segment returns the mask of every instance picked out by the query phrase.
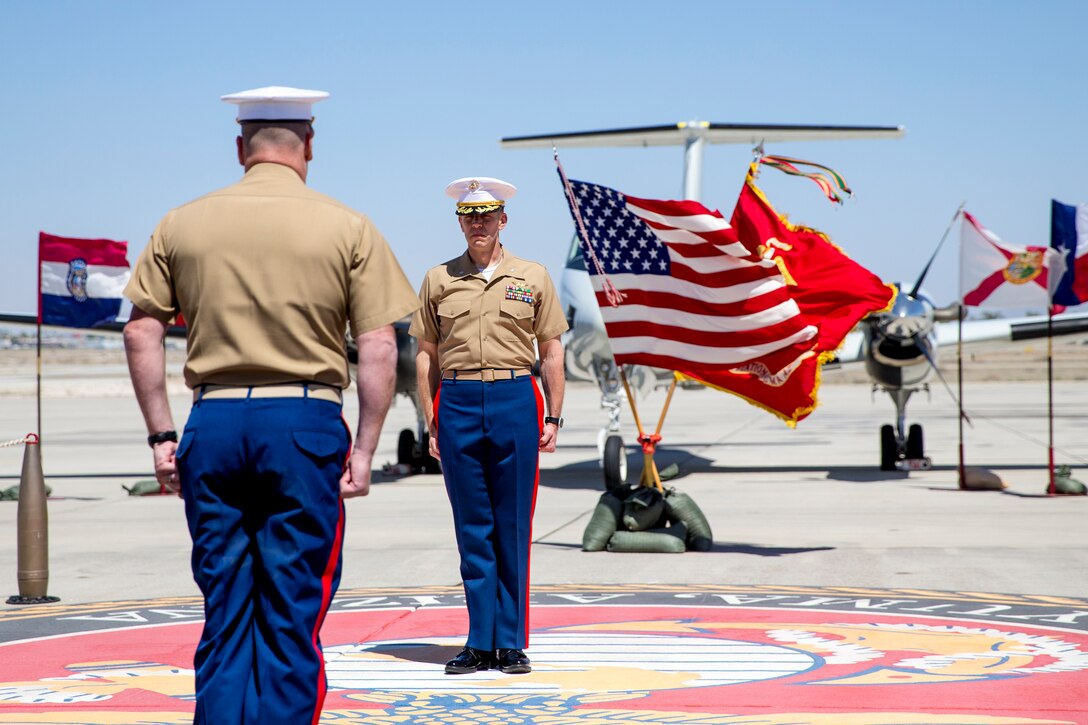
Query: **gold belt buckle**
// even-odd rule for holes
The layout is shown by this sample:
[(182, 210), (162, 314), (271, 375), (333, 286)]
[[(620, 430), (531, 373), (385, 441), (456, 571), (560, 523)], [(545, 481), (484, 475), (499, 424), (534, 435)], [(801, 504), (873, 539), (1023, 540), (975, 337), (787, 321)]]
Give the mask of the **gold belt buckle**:
[(481, 372), (481, 380), (485, 382), (494, 382), (496, 378), (495, 377), (495, 369), (482, 369)]

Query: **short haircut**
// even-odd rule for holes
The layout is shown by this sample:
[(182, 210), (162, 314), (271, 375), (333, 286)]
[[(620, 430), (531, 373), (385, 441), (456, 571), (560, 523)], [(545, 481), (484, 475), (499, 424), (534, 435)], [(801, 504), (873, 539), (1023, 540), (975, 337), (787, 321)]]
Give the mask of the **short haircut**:
[(258, 149), (271, 147), (290, 148), (301, 148), (307, 139), (313, 135), (312, 125), (310, 121), (286, 121), (280, 122), (260, 121), (242, 123), (242, 136), (245, 149), (248, 155)]

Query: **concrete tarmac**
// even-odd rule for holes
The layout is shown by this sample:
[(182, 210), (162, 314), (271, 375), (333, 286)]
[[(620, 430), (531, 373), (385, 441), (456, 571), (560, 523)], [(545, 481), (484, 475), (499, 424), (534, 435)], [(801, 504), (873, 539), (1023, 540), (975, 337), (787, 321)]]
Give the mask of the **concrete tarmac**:
[[(958, 431), (955, 406), (942, 389), (911, 400), (908, 421), (922, 423), (934, 470), (905, 473), (879, 471), (879, 426), (894, 419), (891, 401), (862, 384), (834, 384), (832, 370), (820, 392), (820, 407), (794, 430), (737, 398), (712, 390), (678, 390), (666, 417), (657, 466), (679, 465), (680, 475), (666, 484), (691, 494), (711, 523), (715, 542), (712, 552), (677, 555), (585, 553), (580, 548), (584, 526), (604, 486), (595, 443), (604, 418), (594, 386), (570, 384), (558, 452), (543, 456), (534, 533), (532, 580), (538, 584), (711, 583), (879, 587), (1070, 596), (1088, 596), (1088, 497), (1045, 497), (1048, 427), (1045, 382), (968, 383), (963, 397), (974, 424), (965, 433), (966, 464), (991, 468), (1009, 485), (1005, 492), (970, 492), (957, 490)], [(172, 496), (132, 497), (122, 487), (151, 478), (151, 457), (137, 407), (123, 380), (114, 376), (88, 385), (69, 385), (64, 396), (43, 399), (43, 466), (52, 494), (49, 504), (50, 593), (69, 603), (198, 594), (188, 570), (189, 543), (180, 499)], [(453, 585), (459, 582), (457, 553), (448, 503), (440, 475), (387, 476), (376, 470), (371, 495), (348, 501), (343, 587)], [(1054, 432), (1056, 462), (1071, 464), (1077, 477), (1088, 481), (1088, 383), (1062, 380), (1055, 385)], [(34, 428), (35, 399), (10, 394), (0, 399), (0, 441), (17, 438)], [(398, 431), (416, 425), (410, 403), (398, 398), (383, 430), (376, 463), (395, 462)], [(16, 593), (15, 503), (0, 503), (0, 531), (8, 532), (9, 545), (0, 547), (0, 580)], [(0, 488), (18, 484), (22, 446), (0, 447)], [(632, 419), (625, 408), (623, 421), (632, 481), (642, 467)], [(659, 391), (638, 402), (644, 425), (654, 427), (665, 395)], [(190, 399), (183, 393), (172, 398), (177, 425), (182, 427)], [(356, 408), (350, 394), (344, 414), (353, 423)]]
[[(393, 476), (375, 472), (371, 495), (348, 501), (342, 583), (321, 632), (329, 684), (321, 725), (679, 723), (685, 725), (1088, 725), (1088, 497), (1046, 497), (1048, 421), (1045, 381), (969, 381), (963, 397), (974, 426), (965, 429), (966, 463), (994, 470), (1009, 486), (1005, 491), (959, 491), (957, 409), (942, 389), (911, 401), (908, 421), (922, 424), (934, 469), (907, 473), (879, 471), (879, 427), (894, 420), (892, 403), (843, 371), (826, 371), (820, 407), (794, 430), (737, 398), (712, 390), (679, 390), (667, 414), (658, 466), (677, 464), (680, 474), (666, 483), (692, 495), (713, 527), (713, 550), (678, 554), (585, 553), (581, 549), (582, 533), (604, 485), (595, 441), (605, 418), (595, 386), (569, 384), (559, 451), (543, 457), (532, 551), (531, 675), (443, 675), (442, 664), (460, 649), (467, 627), (451, 514), (440, 475)], [(47, 368), (42, 405), (42, 454), (49, 499), (49, 593), (62, 601), (38, 606), (0, 605), (0, 723), (46, 725), (184, 725), (193, 718), (193, 654), (204, 612), (189, 570), (190, 542), (177, 496), (130, 497), (123, 488), (153, 477), (146, 433), (122, 366), (108, 357), (94, 365)], [(1062, 379), (1054, 387), (1055, 458), (1088, 481), (1088, 383)], [(35, 426), (36, 406), (25, 366), (8, 376), (0, 358), (0, 443), (22, 437)], [(17, 594), (16, 502), (0, 504), (0, 581)], [(410, 403), (399, 398), (383, 430), (376, 463), (395, 462), (398, 432), (416, 425)], [(0, 488), (18, 485), (23, 446), (0, 446)], [(622, 418), (632, 481), (642, 468), (630, 410)], [(175, 355), (170, 386), (176, 423), (183, 426), (190, 399), (178, 382)], [(652, 430), (666, 396), (661, 390), (638, 402), (642, 422)], [(349, 395), (345, 416), (353, 423), (356, 405)]]

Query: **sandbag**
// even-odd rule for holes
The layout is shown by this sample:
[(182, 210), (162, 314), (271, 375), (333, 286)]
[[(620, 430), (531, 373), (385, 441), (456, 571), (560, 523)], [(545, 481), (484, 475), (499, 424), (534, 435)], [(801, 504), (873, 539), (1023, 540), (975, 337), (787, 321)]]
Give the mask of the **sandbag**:
[(151, 479), (149, 480), (143, 480), (135, 482), (131, 487), (127, 487), (122, 484), (122, 488), (131, 496), (143, 496), (172, 494), (172, 492), (160, 485), (158, 481)]
[[(19, 500), (20, 486), (17, 484), (1, 491), (0, 492), (0, 500), (6, 500), (17, 501)], [(52, 488), (45, 484), (45, 493), (48, 498), (52, 493)]]
[(709, 551), (713, 544), (713, 536), (710, 525), (701, 510), (691, 497), (674, 489), (669, 489), (664, 497), (666, 516), (670, 523), (681, 522), (686, 526), (687, 534), (687, 548), (696, 551)]
[(657, 488), (640, 487), (630, 493), (623, 502), (622, 525), (629, 531), (641, 531), (653, 528), (660, 522), (665, 511), (664, 496)]
[(968, 466), (963, 469), (963, 478), (961, 482), (961, 488), (968, 490), (996, 490), (1000, 491), (1007, 488), (1007, 484), (994, 472), (985, 468)]
[(1054, 479), (1055, 483), (1055, 493), (1065, 495), (1084, 495), (1088, 494), (1088, 486), (1084, 483), (1072, 477), (1069, 465), (1059, 465), (1056, 470)]
[(682, 553), (687, 550), (685, 542), (687, 534), (686, 528), (681, 522), (672, 526), (644, 531), (616, 531), (608, 541), (607, 550), (611, 552), (640, 553)]
[(623, 503), (620, 498), (609, 492), (605, 492), (599, 499), (584, 532), (582, 546), (583, 550), (588, 552), (605, 550), (610, 538), (616, 531), (620, 523), (623, 507)]

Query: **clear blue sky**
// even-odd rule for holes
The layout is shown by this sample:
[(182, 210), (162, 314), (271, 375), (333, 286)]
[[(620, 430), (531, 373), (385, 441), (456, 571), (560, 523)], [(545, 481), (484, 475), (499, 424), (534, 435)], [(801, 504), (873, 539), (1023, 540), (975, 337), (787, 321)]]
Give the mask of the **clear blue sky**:
[[(915, 279), (960, 202), (1003, 239), (1022, 244), (1049, 244), (1049, 201), (1088, 202), (1085, 74), (1088, 70), (1088, 3), (1079, 1), (765, 2), (537, 2), (533, 3), (377, 2), (66, 2), (10, 0), (0, 5), (0, 116), (6, 142), (0, 168), (0, 312), (35, 312), (37, 232), (128, 240), (133, 262), (162, 214), (175, 205), (236, 180), (234, 108), (218, 101), (219, 95), (270, 84), (329, 90), (331, 98), (315, 107), (317, 136), (309, 184), (369, 214), (387, 237), (414, 286), (428, 268), (464, 249), (444, 184), (463, 175), (495, 175), (519, 186), (503, 241), (514, 253), (543, 261), (558, 280), (572, 230), (549, 150), (500, 150), (499, 137), (683, 121), (904, 125), (903, 140), (773, 144), (768, 151), (820, 161), (841, 171), (857, 193), (842, 209), (830, 206), (811, 183), (765, 170), (761, 184), (774, 204), (793, 221), (822, 229), (857, 260), (888, 281)], [(676, 146), (645, 149), (579, 149), (562, 153), (567, 174), (649, 198), (678, 198), (681, 191), (682, 150)], [(706, 153), (703, 202), (730, 214), (751, 154), (745, 146), (710, 146)], [(957, 296), (957, 234), (952, 236), (925, 285), (941, 305)]]

